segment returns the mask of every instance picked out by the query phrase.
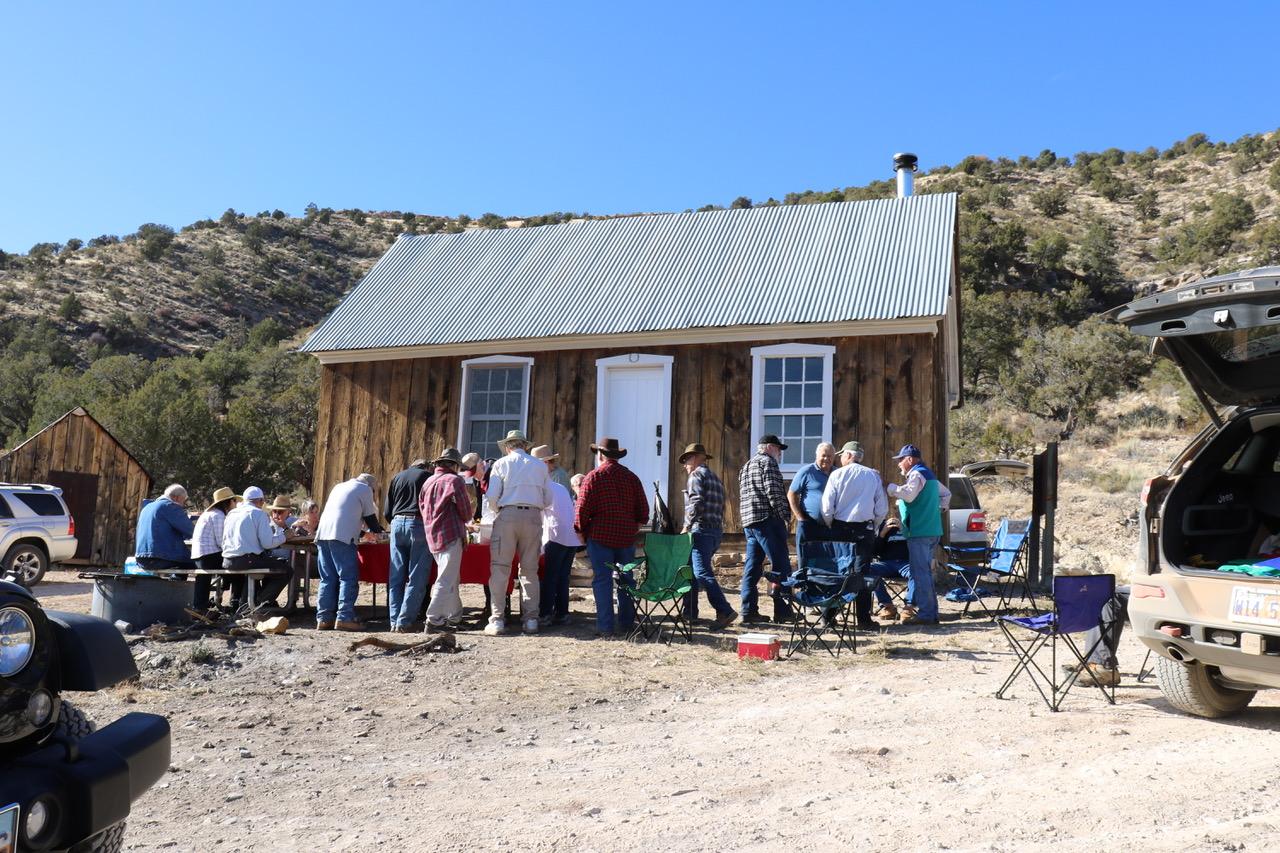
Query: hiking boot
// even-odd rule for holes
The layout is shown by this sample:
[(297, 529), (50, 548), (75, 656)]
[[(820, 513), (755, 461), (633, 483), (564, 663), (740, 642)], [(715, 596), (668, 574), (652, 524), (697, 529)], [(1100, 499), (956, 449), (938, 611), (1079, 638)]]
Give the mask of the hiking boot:
[(430, 634), (452, 633), (455, 629), (446, 622), (438, 623), (431, 623), (429, 621), (425, 628), (425, 633)]
[(916, 618), (918, 613), (917, 609), (909, 605), (904, 605), (899, 612), (898, 617), (901, 622), (907, 622)]
[(1094, 686), (1114, 687), (1119, 685), (1121, 679), (1118, 670), (1093, 662), (1088, 662), (1082, 670), (1079, 666), (1063, 665), (1062, 670), (1068, 676), (1079, 670), (1078, 683)]
[(491, 636), (498, 636), (505, 632), (506, 628), (504, 619), (491, 619), (483, 630), (483, 634)]
[(741, 615), (741, 624), (758, 624), (767, 621), (763, 615), (757, 611), (749, 611)]
[(898, 610), (891, 604), (884, 605), (874, 613), (875, 618), (885, 621), (896, 621), (900, 618)]
[(735, 610), (731, 610), (726, 613), (717, 617), (710, 625), (710, 630), (715, 631), (721, 631), (733, 624), (739, 614)]
[(321, 631), (334, 630), (334, 621), (317, 621), (315, 629)]
[(334, 629), (339, 631), (362, 632), (366, 630), (365, 626), (360, 621), (350, 621), (338, 620), (334, 625)]

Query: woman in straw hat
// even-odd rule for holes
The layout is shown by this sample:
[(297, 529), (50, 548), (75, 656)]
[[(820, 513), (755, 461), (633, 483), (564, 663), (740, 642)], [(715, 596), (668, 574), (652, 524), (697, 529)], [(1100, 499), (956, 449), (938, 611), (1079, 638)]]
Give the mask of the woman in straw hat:
[[(191, 557), (200, 570), (222, 570), (222, 543), (226, 514), (234, 507), (238, 498), (232, 489), (224, 486), (217, 489), (210, 504), (196, 521), (191, 542)], [(195, 575), (193, 609), (202, 612), (212, 605), (210, 597), (212, 577), (208, 575)], [(244, 579), (234, 579), (242, 584)]]

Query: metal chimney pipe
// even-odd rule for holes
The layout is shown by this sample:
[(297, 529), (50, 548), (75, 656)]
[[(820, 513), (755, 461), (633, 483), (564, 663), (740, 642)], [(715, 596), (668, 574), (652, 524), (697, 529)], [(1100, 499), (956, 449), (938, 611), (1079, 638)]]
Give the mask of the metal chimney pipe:
[(910, 197), (913, 193), (913, 174), (917, 169), (918, 158), (915, 154), (902, 152), (894, 155), (893, 160), (894, 168), (897, 174), (897, 197), (902, 198)]

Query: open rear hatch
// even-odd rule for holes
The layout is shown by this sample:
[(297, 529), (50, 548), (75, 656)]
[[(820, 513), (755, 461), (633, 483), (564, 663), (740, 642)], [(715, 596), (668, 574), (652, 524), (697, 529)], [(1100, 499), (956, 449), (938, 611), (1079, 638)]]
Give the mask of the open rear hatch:
[(1280, 267), (1267, 267), (1205, 279), (1133, 301), (1115, 315), (1134, 332), (1154, 339), (1154, 351), (1175, 361), (1216, 421), (1220, 420), (1209, 401), (1224, 406), (1245, 406), (1269, 404), (1280, 400)]

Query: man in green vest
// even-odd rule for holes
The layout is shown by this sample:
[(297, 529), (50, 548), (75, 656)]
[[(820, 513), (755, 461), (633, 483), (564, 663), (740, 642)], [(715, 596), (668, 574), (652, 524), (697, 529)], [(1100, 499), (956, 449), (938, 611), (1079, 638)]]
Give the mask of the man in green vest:
[(886, 488), (889, 496), (897, 498), (897, 504), (908, 549), (910, 572), (907, 590), (907, 599), (911, 606), (903, 609), (902, 623), (938, 624), (938, 608), (932, 572), (933, 555), (943, 531), (943, 513), (949, 506), (951, 493), (923, 463), (921, 451), (914, 444), (906, 444), (894, 458), (906, 480), (903, 485), (891, 484)]

